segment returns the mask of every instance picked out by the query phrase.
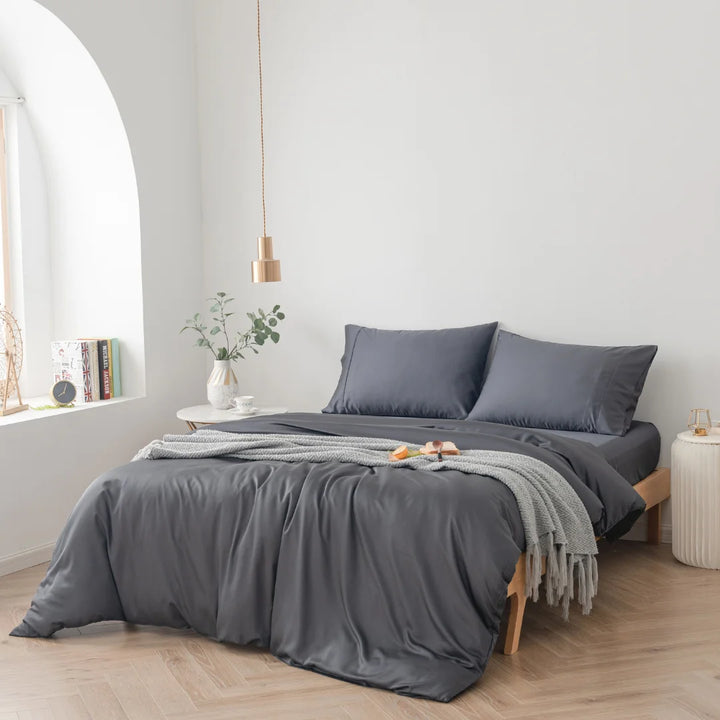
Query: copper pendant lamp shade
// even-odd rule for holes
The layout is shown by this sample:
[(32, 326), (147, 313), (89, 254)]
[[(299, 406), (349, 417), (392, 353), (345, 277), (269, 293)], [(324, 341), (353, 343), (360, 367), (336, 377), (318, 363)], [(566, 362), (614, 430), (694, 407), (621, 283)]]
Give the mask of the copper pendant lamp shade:
[(258, 259), (252, 262), (252, 283), (273, 282), (281, 281), (280, 261), (273, 258), (273, 252), (272, 237), (257, 237), (258, 249)]
[(263, 89), (260, 22), (260, 0), (257, 0), (257, 30), (258, 52), (259, 86), (260, 130), (261, 152), (261, 181), (263, 224), (263, 236), (257, 238), (258, 248), (258, 259), (251, 263), (252, 283), (276, 282), (281, 280), (280, 261), (273, 256), (273, 250), (272, 237), (267, 235), (266, 222), (265, 179), (264, 117), (263, 108)]

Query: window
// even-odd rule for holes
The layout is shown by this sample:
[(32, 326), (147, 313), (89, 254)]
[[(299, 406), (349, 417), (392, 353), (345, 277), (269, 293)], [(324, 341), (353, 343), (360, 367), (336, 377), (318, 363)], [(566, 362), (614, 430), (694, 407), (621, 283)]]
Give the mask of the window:
[(5, 110), (0, 105), (0, 236), (1, 240), (0, 263), (0, 302), (6, 306), (11, 306), (10, 300), (11, 286), (10, 282), (9, 233), (7, 177), (6, 146), (6, 133)]

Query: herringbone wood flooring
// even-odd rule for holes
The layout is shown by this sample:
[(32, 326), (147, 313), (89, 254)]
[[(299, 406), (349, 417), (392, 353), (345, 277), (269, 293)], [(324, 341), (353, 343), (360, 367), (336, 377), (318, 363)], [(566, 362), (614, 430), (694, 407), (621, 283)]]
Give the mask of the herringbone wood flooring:
[(106, 623), (61, 633), (53, 640), (31, 640), (6, 637), (6, 633), (21, 618), (46, 566), (39, 566), (0, 579), (0, 720), (221, 720), (241, 718), (370, 720), (392, 718), (492, 720), (529, 718), (555, 720), (685, 720), (691, 718), (720, 718), (720, 572), (689, 568), (674, 561), (669, 548), (626, 542), (602, 548), (600, 563), (600, 593), (591, 617), (572, 614), (570, 623), (564, 623), (556, 609), (529, 604), (519, 653), (509, 658), (496, 651), (482, 680), (449, 705), (405, 698), (383, 691), (363, 688), (287, 666), (264, 651), (218, 644), (190, 632)]

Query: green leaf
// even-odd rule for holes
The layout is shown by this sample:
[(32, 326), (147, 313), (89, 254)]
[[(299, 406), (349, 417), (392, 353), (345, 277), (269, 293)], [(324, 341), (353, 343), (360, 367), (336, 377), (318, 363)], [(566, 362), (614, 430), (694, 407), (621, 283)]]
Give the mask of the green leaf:
[(216, 303), (212, 306), (211, 305), (210, 312), (213, 313), (218, 312), (220, 309), (220, 305)]
[(200, 313), (196, 313), (193, 317), (193, 320), (197, 322), (200, 318)]
[(260, 335), (255, 337), (255, 342), (258, 343), (256, 344), (260, 346), (264, 345), (265, 339), (265, 337)]
[(257, 355), (259, 354), (258, 350), (255, 348), (251, 346), (251, 350)]
[(217, 292), (217, 297), (222, 298), (226, 296), (226, 293), (224, 292)]
[(231, 316), (235, 314), (234, 312), (229, 312), (224, 314), (226, 318)]
[(264, 311), (260, 308), (258, 309), (258, 313), (262, 319), (265, 319), (266, 315)]
[(243, 355), (242, 354), (238, 352), (237, 354), (239, 358), (244, 359), (245, 359)]
[(275, 313), (277, 313), (280, 308), (280, 305), (275, 305), (273, 308), (272, 312)]
[(280, 337), (279, 333), (275, 332), (271, 332), (270, 335), (270, 339), (271, 339), (273, 343), (277, 344), (279, 342), (280, 338)]
[(285, 314), (281, 312), (278, 312), (277, 315), (276, 315), (279, 320), (284, 320), (285, 318)]
[(217, 326), (215, 326), (210, 330), (210, 334), (213, 335), (215, 335), (221, 332), (221, 328)]
[(268, 323), (270, 327), (274, 327), (276, 326), (278, 321), (274, 318), (271, 317), (268, 321)]
[(203, 338), (199, 338), (196, 342), (196, 345), (200, 347), (204, 346), (204, 344), (205, 342)]

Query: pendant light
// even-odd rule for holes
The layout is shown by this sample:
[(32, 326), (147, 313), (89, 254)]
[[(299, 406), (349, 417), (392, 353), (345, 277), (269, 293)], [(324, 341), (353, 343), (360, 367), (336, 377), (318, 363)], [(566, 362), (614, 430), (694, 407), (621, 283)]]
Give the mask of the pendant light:
[(258, 250), (258, 259), (252, 262), (252, 283), (281, 281), (280, 261), (273, 257), (272, 237), (267, 235), (266, 224), (265, 177), (264, 121), (263, 108), (263, 89), (261, 43), (260, 6), (260, 0), (257, 0), (257, 32), (258, 54), (259, 84), (260, 130), (261, 158), (261, 182), (263, 225), (263, 236), (257, 238)]

